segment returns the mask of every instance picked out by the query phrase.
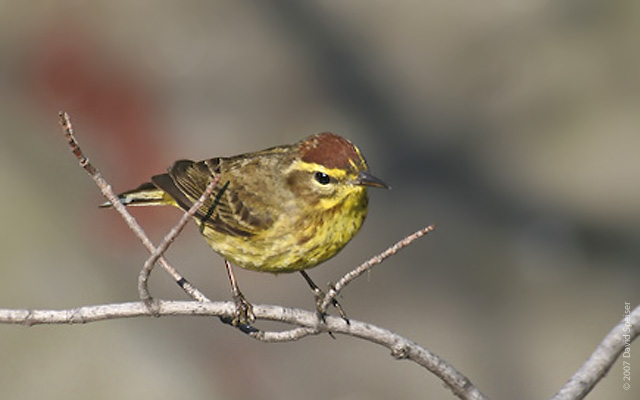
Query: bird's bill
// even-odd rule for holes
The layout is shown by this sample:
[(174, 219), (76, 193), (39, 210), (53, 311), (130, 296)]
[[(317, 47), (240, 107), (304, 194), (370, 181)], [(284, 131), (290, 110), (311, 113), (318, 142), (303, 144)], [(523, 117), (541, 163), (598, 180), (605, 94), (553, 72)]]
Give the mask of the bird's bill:
[(380, 179), (373, 176), (367, 172), (363, 172), (365, 171), (359, 173), (356, 179), (356, 184), (366, 186), (383, 188), (390, 189), (390, 186)]

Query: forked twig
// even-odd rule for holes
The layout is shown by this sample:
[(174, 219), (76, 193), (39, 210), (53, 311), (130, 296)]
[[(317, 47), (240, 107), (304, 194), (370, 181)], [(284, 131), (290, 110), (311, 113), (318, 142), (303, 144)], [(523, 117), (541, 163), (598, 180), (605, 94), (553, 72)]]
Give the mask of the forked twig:
[[(80, 165), (90, 176), (99, 188), (104, 196), (109, 200), (125, 221), (128, 226), (141, 241), (146, 248), (152, 253), (157, 250), (146, 234), (143, 229), (120, 201), (110, 186), (104, 179), (99, 171), (93, 166), (89, 160), (83, 153), (75, 137), (69, 115), (65, 112), (59, 112), (59, 122), (62, 128), (71, 150), (78, 160)], [(182, 277), (180, 273), (169, 264), (164, 257), (159, 256), (157, 260), (160, 264), (172, 277), (181, 288), (191, 297), (195, 300), (202, 302), (210, 301), (206, 296), (194, 287)]]
[[(159, 245), (145, 262), (140, 272), (138, 280), (138, 287), (140, 298), (146, 305), (151, 306), (152, 298), (149, 292), (148, 285), (148, 280), (154, 266), (159, 259), (163, 255), (174, 240), (182, 231), (191, 218), (195, 215), (198, 210), (212, 194), (220, 178), (219, 174), (208, 184), (205, 190), (198, 200), (184, 213), (178, 223), (172, 228)], [(176, 281), (179, 286), (183, 287), (190, 284), (184, 277)]]

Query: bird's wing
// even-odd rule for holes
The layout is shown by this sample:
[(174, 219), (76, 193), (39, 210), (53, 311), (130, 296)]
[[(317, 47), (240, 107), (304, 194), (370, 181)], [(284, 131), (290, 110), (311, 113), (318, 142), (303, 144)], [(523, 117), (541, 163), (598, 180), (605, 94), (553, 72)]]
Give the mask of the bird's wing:
[(234, 236), (240, 236), (249, 237), (269, 227), (273, 222), (273, 218), (266, 212), (257, 208), (256, 193), (251, 193), (246, 184), (247, 176), (229, 171), (235, 167), (231, 159), (214, 158), (205, 161), (195, 162), (188, 160), (179, 160), (170, 168), (169, 173), (152, 177), (152, 183), (172, 196), (181, 207), (186, 210), (200, 197), (214, 177), (220, 175), (220, 179), (213, 193), (196, 213), (196, 218), (202, 223), (218, 232)]

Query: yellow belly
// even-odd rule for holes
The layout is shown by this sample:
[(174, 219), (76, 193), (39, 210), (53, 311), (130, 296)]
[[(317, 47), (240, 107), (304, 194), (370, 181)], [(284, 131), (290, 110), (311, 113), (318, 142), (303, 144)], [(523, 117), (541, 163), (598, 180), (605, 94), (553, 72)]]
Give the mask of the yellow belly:
[(362, 225), (367, 213), (367, 192), (363, 190), (356, 195), (350, 196), (342, 203), (322, 212), (309, 215), (283, 215), (268, 229), (253, 236), (247, 237), (233, 236), (216, 231), (207, 225), (203, 232), (208, 244), (223, 257), (239, 267), (259, 271), (277, 273), (293, 272), (313, 267), (334, 256), (354, 237)]

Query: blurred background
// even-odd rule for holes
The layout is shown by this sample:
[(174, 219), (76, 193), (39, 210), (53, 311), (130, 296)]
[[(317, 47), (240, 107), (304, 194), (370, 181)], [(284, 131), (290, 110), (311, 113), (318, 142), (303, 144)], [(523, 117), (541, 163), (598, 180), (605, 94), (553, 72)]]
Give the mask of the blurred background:
[[(541, 399), (554, 395), (623, 315), (624, 303), (639, 304), (640, 177), (640, 112), (640, 2), (628, 1), (350, 1), (205, 1), (4, 1), (0, 1), (0, 184), (2, 191), (0, 258), (0, 307), (57, 309), (137, 300), (136, 278), (147, 254), (114, 211), (96, 208), (104, 199), (70, 153), (56, 121), (59, 109), (71, 113), (81, 146), (118, 192), (132, 188), (182, 158), (200, 159), (240, 153), (291, 142), (320, 131), (335, 131), (359, 145), (375, 174), (394, 186), (392, 191), (372, 190), (370, 214), (360, 234), (337, 257), (309, 273), (319, 284), (332, 281), (405, 235), (434, 222), (439, 228), (348, 287), (340, 301), (351, 318), (383, 326), (418, 342), (450, 362), (491, 398)], [(8, 399), (324, 399), (453, 398), (440, 381), (413, 363), (394, 361), (387, 350), (348, 337), (323, 335), (288, 344), (263, 344), (209, 318), (141, 318), (70, 326), (0, 326), (0, 397)], [(223, 264), (190, 225), (167, 254), (169, 261), (212, 300), (231, 300)], [(313, 309), (313, 297), (299, 275), (273, 275), (237, 270), (240, 286), (250, 301)], [(620, 359), (589, 399), (633, 399), (640, 393), (638, 360), (632, 351), (632, 390), (624, 392)], [(174, 209), (134, 210), (151, 237), (157, 242), (181, 215)], [(152, 277), (152, 293), (163, 299), (187, 299), (160, 268)]]

